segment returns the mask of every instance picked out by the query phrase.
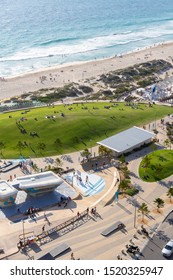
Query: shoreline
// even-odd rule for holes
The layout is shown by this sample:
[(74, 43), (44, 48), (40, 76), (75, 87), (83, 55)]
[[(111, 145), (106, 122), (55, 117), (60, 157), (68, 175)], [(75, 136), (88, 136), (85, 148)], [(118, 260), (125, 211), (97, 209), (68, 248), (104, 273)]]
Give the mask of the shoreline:
[[(87, 61), (75, 62), (63, 64), (41, 69), (31, 72), (25, 73), (18, 75), (8, 77), (4, 77), (4, 80), (0, 79), (0, 101), (13, 97), (20, 96), (25, 93), (47, 88), (60, 87), (64, 86), (66, 84), (74, 82), (75, 83), (86, 83), (84, 82), (90, 83), (93, 78), (98, 78), (101, 74), (105, 74), (109, 72), (146, 62), (156, 59), (162, 59), (173, 63), (173, 56), (172, 52), (173, 46), (173, 41), (169, 41), (156, 44), (142, 48), (136, 49), (126, 54), (116, 55), (112, 57)], [(42, 80), (43, 75), (46, 79)]]
[(147, 50), (148, 49), (153, 49), (159, 47), (157, 46), (162, 46), (169, 45), (169, 44), (173, 45), (173, 40), (171, 41), (169, 41), (158, 43), (144, 47), (134, 49), (134, 50), (127, 52), (118, 54), (114, 56), (107, 57), (90, 60), (78, 61), (68, 62), (61, 64), (53, 65), (48, 67), (40, 68), (36, 70), (26, 72), (14, 75), (8, 76), (4, 76), (3, 78), (8, 81), (8, 80), (15, 79), (22, 77), (23, 77), (34, 74), (38, 74), (43, 72), (58, 70), (62, 68), (66, 68), (74, 66), (82, 66), (80, 65), (96, 62), (100, 63), (105, 61), (106, 60), (111, 60), (114, 58), (119, 58), (128, 56), (133, 54), (136, 53), (136, 54)]

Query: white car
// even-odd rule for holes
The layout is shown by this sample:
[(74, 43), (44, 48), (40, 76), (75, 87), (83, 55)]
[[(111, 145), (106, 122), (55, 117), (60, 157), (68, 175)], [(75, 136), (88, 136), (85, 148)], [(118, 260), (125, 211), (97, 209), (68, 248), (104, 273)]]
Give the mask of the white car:
[(162, 252), (163, 256), (170, 257), (172, 255), (173, 251), (173, 239), (171, 239), (164, 247), (162, 250)]

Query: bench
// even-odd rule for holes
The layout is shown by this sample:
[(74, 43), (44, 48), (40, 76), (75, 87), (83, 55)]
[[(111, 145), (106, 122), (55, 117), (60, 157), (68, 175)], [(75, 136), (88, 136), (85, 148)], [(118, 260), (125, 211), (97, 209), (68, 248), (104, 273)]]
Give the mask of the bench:
[(55, 260), (56, 258), (56, 257), (70, 249), (70, 247), (65, 243), (63, 243), (53, 249), (49, 252), (44, 255), (37, 260)]
[(19, 163), (11, 163), (7, 165), (2, 168), (1, 167), (1, 172), (3, 172), (4, 173), (16, 168), (19, 166)]
[(59, 255), (65, 252), (69, 249), (71, 248), (65, 243), (63, 243), (61, 244), (53, 249), (53, 250), (50, 251), (51, 256), (54, 258), (55, 258)]
[(0, 170), (4, 170), (5, 169), (11, 165), (12, 165), (12, 162), (7, 162), (6, 164), (0, 165)]
[(121, 222), (119, 221), (113, 224), (102, 232), (101, 234), (104, 236), (108, 236), (110, 234), (114, 231), (119, 230), (124, 228), (126, 226)]
[(50, 253), (48, 253), (44, 255), (41, 257), (37, 259), (39, 260), (55, 260)]

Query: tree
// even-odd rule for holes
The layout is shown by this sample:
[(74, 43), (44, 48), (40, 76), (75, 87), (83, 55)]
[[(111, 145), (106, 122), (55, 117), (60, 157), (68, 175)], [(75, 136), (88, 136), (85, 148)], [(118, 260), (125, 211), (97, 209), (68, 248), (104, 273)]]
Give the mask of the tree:
[(108, 157), (111, 153), (111, 150), (101, 145), (100, 145), (98, 149), (99, 156), (100, 154), (101, 156), (104, 155), (108, 155)]
[(122, 164), (126, 162), (124, 154), (122, 154), (119, 159), (119, 160)]
[(129, 181), (125, 180), (121, 180), (120, 184), (119, 185), (119, 191), (120, 189), (123, 193), (124, 192), (129, 188)]
[(90, 159), (88, 158), (92, 156), (88, 149), (86, 148), (87, 149), (83, 149), (85, 150), (81, 152), (81, 155), (82, 157), (88, 159), (86, 160)]
[(35, 162), (32, 166), (33, 170), (35, 170), (37, 173), (39, 170), (39, 168), (37, 164)]
[(170, 203), (171, 201), (171, 199), (173, 195), (173, 187), (172, 187), (167, 191), (167, 195), (170, 199)]
[(142, 215), (142, 223), (144, 220), (144, 215), (147, 215), (150, 211), (149, 212), (148, 207), (146, 203), (142, 203), (140, 207), (138, 209), (138, 213), (139, 211)]
[(160, 198), (156, 198), (154, 201), (154, 204), (156, 204), (157, 210), (159, 212), (160, 212), (160, 208), (163, 208), (164, 206), (164, 200)]
[(164, 142), (164, 144), (166, 147), (166, 148), (171, 150), (171, 143), (170, 139), (166, 139)]
[(62, 162), (58, 157), (57, 159), (56, 157), (55, 162), (57, 166), (57, 167), (61, 167), (63, 163)]
[(122, 167), (121, 169), (123, 173), (125, 178), (129, 179), (130, 177), (130, 172), (127, 166)]

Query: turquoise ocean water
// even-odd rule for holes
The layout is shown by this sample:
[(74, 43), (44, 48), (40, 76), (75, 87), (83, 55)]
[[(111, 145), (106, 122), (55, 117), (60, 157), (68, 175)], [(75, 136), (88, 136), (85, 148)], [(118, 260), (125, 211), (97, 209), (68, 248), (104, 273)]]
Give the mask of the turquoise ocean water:
[(118, 54), (125, 53), (157, 43), (173, 40), (173, 0), (167, 0), (93, 0), (17, 0), (13, 1), (9, 0), (0, 0), (0, 76), (11, 76), (55, 65), (79, 61), (83, 61), (108, 57)]

